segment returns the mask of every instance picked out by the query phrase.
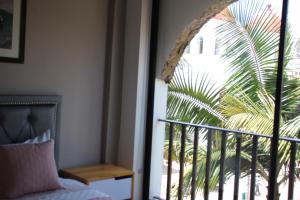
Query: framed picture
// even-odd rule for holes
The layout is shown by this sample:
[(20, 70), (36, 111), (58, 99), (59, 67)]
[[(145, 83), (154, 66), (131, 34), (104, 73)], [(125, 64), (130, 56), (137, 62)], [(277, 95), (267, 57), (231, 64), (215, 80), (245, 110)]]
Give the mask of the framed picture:
[(7, 62), (24, 63), (24, 57), (25, 35), (25, 29), (26, 7), (26, 0), (0, 0), (0, 62)]

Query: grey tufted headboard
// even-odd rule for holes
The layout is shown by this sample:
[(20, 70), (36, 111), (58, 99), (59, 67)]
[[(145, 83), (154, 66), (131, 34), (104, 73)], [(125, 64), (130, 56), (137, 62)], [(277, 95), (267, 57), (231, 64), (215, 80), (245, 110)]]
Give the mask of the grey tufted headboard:
[(37, 96), (0, 96), (0, 145), (3, 144), (21, 143), (28, 139), (32, 138), (40, 134), (49, 129), (50, 129), (51, 133), (51, 138), (55, 140), (55, 157), (58, 162), (58, 117), (59, 105), (61, 100), (60, 96), (53, 95)]

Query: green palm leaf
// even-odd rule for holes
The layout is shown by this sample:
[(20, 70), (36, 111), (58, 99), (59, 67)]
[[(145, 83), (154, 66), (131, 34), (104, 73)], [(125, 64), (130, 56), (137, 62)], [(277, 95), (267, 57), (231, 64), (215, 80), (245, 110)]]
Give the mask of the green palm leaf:
[[(230, 76), (223, 87), (219, 88), (209, 79), (208, 75), (196, 75), (192, 73), (188, 63), (182, 60), (177, 68), (173, 79), (169, 86), (167, 116), (171, 119), (199, 124), (203, 123), (230, 129), (250, 131), (258, 133), (271, 135), (273, 131), (274, 103), (274, 95), (276, 90), (277, 64), (279, 37), (280, 19), (264, 1), (240, 0), (220, 13), (222, 21), (217, 30), (217, 36), (220, 40), (221, 44), (226, 46), (226, 51), (222, 56), (224, 63), (228, 63), (228, 69)], [(300, 80), (288, 76), (289, 72), (287, 65), (293, 59), (292, 54), (293, 41), (289, 26), (287, 28), (284, 70), (283, 76), (284, 82), (282, 97), (282, 108), (280, 124), (280, 135), (287, 137), (299, 137), (300, 127)], [(257, 163), (257, 171), (264, 179), (268, 180), (268, 173), (270, 157), (270, 139), (260, 138), (259, 141)], [(189, 128), (187, 132), (185, 159), (186, 164), (184, 186), (187, 195), (190, 191), (193, 148), (193, 129)], [(216, 135), (213, 139), (213, 147), (211, 164), (210, 187), (213, 191), (217, 186), (218, 181), (220, 154), (220, 137)], [(204, 187), (206, 156), (206, 149), (200, 145), (198, 154), (197, 169), (197, 187), (200, 191)], [(242, 153), (243, 164), (242, 168), (243, 176), (249, 174), (249, 168), (251, 160), (252, 141), (250, 136), (243, 136)], [(235, 156), (235, 137), (231, 136), (228, 140), (228, 144), (226, 152), (226, 178), (232, 177), (233, 167), (232, 162)], [(279, 146), (279, 163), (278, 172), (289, 165), (290, 142), (280, 141)], [(181, 145), (179, 130), (175, 130), (175, 136), (173, 158), (178, 160)], [(206, 131), (201, 130), (200, 142), (205, 143), (206, 139)], [(286, 180), (287, 175), (278, 181), (279, 185)], [(296, 156), (300, 161), (300, 148)], [(168, 147), (168, 139), (164, 148)], [(300, 173), (296, 172), (299, 178)]]
[[(231, 76), (228, 80), (226, 87), (228, 91), (239, 87), (247, 93), (253, 98), (256, 97), (257, 91), (268, 88), (271, 84), (274, 90), (276, 74), (277, 50), (278, 52), (279, 39), (280, 17), (276, 15), (274, 11), (263, 1), (258, 1), (254, 3), (250, 0), (241, 0), (241, 1), (228, 7), (220, 14), (223, 21), (217, 29), (218, 38), (221, 38), (221, 42), (227, 47), (226, 52), (222, 58), (228, 62), (228, 69), (231, 73)], [(292, 44), (290, 35), (287, 36), (286, 59), (286, 63), (291, 59), (291, 50)]]
[(239, 90), (235, 90), (235, 95), (227, 94), (222, 98), (219, 108), (219, 111), (227, 118), (227, 122), (225, 123), (225, 127), (236, 130), (243, 130), (250, 131), (267, 134), (271, 134), (273, 130), (274, 101), (273, 98), (264, 92), (259, 92), (258, 97), (260, 101), (254, 101), (244, 92)]
[(200, 79), (198, 75), (194, 76), (193, 75), (188, 64), (184, 62), (182, 62), (180, 67), (177, 68), (175, 72), (174, 77), (168, 88), (168, 105), (167, 114), (168, 118), (184, 121), (195, 123), (205, 123), (216, 124), (221, 121), (226, 120), (216, 109), (219, 99), (219, 94), (221, 90), (213, 83), (209, 79), (207, 75), (200, 76)]

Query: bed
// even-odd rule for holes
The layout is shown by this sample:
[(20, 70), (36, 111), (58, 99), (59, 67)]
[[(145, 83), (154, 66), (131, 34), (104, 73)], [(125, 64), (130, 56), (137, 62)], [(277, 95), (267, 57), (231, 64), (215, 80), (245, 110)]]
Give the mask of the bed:
[[(33, 138), (35, 138), (45, 131), (49, 131), (50, 137), (54, 142), (54, 159), (58, 162), (59, 132), (59, 114), (61, 98), (60, 96), (50, 95), (46, 95), (42, 96), (0, 96), (0, 146), (11, 146), (21, 144)], [(53, 199), (58, 200), (109, 200), (112, 198), (98, 190), (92, 189), (85, 185), (74, 180), (58, 178), (61, 188), (53, 190), (27, 194), (21, 196), (15, 199), (22, 200), (30, 200), (28, 199), (36, 200), (40, 199), (47, 200)], [(56, 166), (55, 168), (57, 173)]]

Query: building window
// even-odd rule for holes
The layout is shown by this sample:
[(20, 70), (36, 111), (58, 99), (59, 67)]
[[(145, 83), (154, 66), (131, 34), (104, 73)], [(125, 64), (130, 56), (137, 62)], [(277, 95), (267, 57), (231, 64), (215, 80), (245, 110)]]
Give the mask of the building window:
[(204, 41), (202, 36), (200, 37), (199, 38), (199, 54), (202, 54), (203, 52), (203, 45)]
[(190, 45), (188, 44), (185, 49), (184, 53), (189, 54), (190, 54)]
[(215, 49), (214, 53), (215, 55), (219, 55), (220, 53), (220, 43), (219, 39), (216, 39), (215, 42)]
[(299, 38), (296, 44), (296, 57), (299, 58), (300, 58), (300, 40)]

